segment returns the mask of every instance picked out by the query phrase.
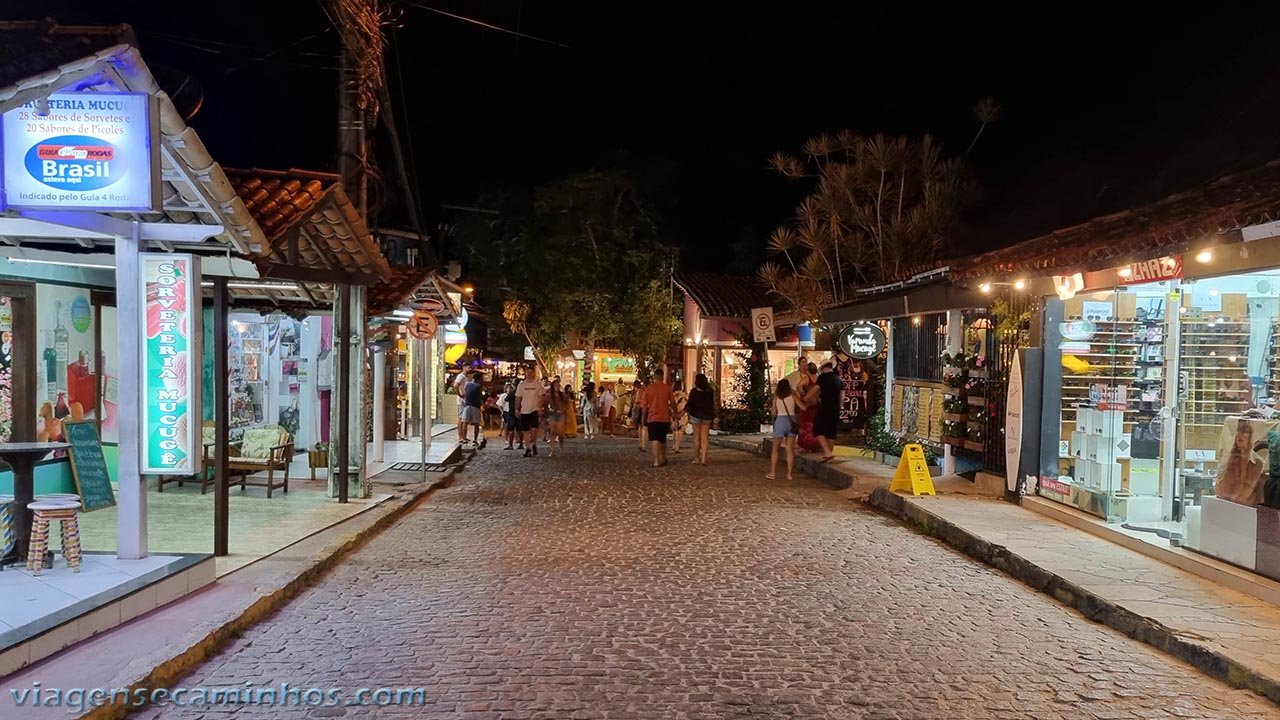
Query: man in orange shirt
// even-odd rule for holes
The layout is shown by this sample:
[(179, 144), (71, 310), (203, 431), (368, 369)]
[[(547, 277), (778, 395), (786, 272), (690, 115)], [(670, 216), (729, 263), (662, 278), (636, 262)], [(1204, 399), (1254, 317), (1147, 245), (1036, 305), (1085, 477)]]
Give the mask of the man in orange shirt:
[(666, 441), (676, 410), (675, 398), (671, 386), (664, 381), (664, 373), (662, 369), (658, 369), (653, 372), (653, 379), (644, 392), (644, 405), (646, 413), (646, 429), (653, 456), (653, 468), (667, 464), (666, 449)]

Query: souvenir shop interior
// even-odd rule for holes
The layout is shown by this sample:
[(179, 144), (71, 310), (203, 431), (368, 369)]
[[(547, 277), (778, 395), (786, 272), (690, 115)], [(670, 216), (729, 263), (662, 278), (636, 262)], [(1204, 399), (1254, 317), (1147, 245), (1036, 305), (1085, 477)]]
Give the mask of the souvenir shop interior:
[(1046, 349), (1058, 351), (1061, 369), (1058, 399), (1046, 382), (1046, 402), (1053, 399), (1060, 407), (1060, 424), (1045, 428), (1045, 441), (1058, 445), (1058, 477), (1041, 477), (1037, 493), (1108, 520), (1128, 534), (1153, 543), (1187, 547), (1280, 580), (1280, 461), (1280, 420), (1274, 404), (1280, 392), (1280, 271), (1271, 270), (1215, 278), (1163, 280), (1077, 295), (1060, 303), (1061, 319), (1047, 312)]

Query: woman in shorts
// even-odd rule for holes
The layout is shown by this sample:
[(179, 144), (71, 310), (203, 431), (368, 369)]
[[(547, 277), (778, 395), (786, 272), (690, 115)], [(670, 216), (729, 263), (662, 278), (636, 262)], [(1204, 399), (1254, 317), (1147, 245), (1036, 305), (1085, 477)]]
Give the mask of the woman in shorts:
[(789, 382), (784, 378), (778, 382), (774, 398), (774, 414), (773, 437), (771, 456), (771, 472), (765, 477), (771, 480), (775, 479), (780, 446), (786, 449), (787, 479), (792, 481), (795, 456), (795, 445), (798, 432), (798, 423), (797, 418), (802, 407), (793, 393)]

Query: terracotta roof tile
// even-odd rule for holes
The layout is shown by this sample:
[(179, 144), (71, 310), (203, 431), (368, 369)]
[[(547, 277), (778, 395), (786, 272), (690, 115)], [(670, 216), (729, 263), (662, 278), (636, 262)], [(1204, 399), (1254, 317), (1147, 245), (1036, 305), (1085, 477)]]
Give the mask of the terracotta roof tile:
[(226, 169), (226, 173), (251, 215), (261, 227), (269, 244), (260, 260), (277, 263), (289, 263), (287, 247), (292, 234), (299, 233), (298, 258), (300, 264), (308, 268), (375, 275), (384, 278), (390, 277), (390, 267), (365, 222), (346, 196), (340, 175), (292, 169), (287, 171)]
[(752, 277), (705, 273), (682, 273), (675, 278), (675, 283), (690, 296), (704, 314), (711, 317), (748, 317), (752, 308), (773, 306), (774, 300), (765, 287)]
[(433, 272), (433, 268), (407, 265), (393, 265), (391, 269), (390, 278), (383, 282), (370, 286), (367, 295), (367, 308), (369, 316), (382, 315), (388, 313), (404, 304), (423, 284), (429, 280)]
[(1202, 245), (1220, 244), (1234, 240), (1223, 235), (1246, 226), (1280, 220), (1280, 160), (1257, 169), (1221, 178), (1147, 205), (1096, 218), (1076, 226), (1065, 228), (1000, 249), (950, 263), (952, 278), (961, 280), (1026, 273), (1042, 275), (1099, 270), (1133, 261), (1186, 252)]

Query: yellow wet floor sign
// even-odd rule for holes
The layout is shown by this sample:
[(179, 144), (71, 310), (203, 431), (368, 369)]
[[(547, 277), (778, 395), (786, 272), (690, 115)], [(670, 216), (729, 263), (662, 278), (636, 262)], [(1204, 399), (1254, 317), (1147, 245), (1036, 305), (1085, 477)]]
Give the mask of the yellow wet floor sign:
[(922, 447), (918, 444), (906, 444), (889, 489), (894, 492), (910, 490), (915, 497), (923, 494), (936, 495)]

